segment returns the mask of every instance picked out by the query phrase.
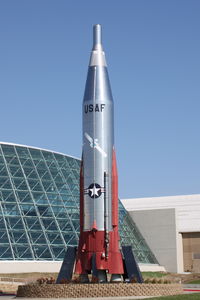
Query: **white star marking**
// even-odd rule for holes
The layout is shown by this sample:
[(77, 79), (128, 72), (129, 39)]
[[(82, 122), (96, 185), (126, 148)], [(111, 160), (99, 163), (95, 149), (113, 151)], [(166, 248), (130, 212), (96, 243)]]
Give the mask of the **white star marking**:
[(88, 190), (91, 191), (92, 194), (91, 195), (92, 198), (95, 194), (95, 196), (99, 196), (98, 193), (100, 189), (101, 188), (96, 188), (95, 186), (91, 189)]
[(90, 146), (91, 148), (95, 148), (105, 157), (107, 157), (107, 153), (105, 153), (105, 151), (100, 147), (98, 143), (98, 139), (93, 139), (92, 136), (91, 138), (87, 132), (85, 132), (85, 136), (88, 141), (90, 142)]

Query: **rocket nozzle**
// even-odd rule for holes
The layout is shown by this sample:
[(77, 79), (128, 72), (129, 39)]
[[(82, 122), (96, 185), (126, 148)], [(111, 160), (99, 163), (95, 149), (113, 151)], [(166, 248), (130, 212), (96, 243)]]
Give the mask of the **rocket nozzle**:
[(99, 24), (95, 25), (93, 27), (93, 50), (102, 49), (101, 36), (101, 25)]

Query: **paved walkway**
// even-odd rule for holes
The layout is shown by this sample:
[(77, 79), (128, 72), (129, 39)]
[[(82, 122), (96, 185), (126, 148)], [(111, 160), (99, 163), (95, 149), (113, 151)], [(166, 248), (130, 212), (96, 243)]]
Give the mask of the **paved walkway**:
[(200, 293), (200, 284), (183, 284), (183, 287), (184, 293)]
[[(99, 300), (129, 300), (136, 299), (149, 299), (155, 297), (155, 296), (150, 297), (142, 296), (129, 296), (127, 297), (109, 297), (87, 298), (51, 298), (51, 300), (65, 299), (66, 300)], [(49, 300), (49, 298), (31, 298), (17, 297), (17, 298), (14, 296), (0, 296), (0, 300), (8, 300), (13, 299), (18, 300), (16, 299), (30, 300), (37, 300), (35, 299), (44, 300)]]

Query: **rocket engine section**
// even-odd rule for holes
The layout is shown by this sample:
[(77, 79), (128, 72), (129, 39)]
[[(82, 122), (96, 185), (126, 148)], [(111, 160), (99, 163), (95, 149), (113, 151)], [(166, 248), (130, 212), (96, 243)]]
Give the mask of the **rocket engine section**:
[(83, 144), (82, 161), (80, 177), (80, 235), (75, 273), (81, 274), (83, 279), (87, 281), (87, 274), (91, 273), (91, 270), (96, 270), (96, 275), (99, 282), (103, 282), (107, 281), (107, 272), (113, 275), (111, 280), (116, 281), (122, 280), (120, 274), (124, 274), (123, 260), (119, 245), (118, 220), (118, 181), (114, 142), (113, 100), (108, 76), (106, 60), (101, 41), (101, 25), (95, 25), (93, 31), (93, 40), (94, 42), (90, 59), (83, 103)]

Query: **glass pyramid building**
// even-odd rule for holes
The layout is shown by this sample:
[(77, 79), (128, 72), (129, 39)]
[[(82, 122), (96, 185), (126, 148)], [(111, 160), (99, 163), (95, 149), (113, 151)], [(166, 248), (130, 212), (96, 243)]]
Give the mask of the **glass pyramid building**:
[[(79, 236), (79, 176), (80, 160), (66, 155), (31, 147), (4, 143), (0, 143), (0, 260), (62, 260), (67, 247), (77, 245)], [(119, 217), (120, 235), (122, 244), (132, 245), (135, 254), (139, 263), (158, 263), (142, 236), (120, 202)]]

